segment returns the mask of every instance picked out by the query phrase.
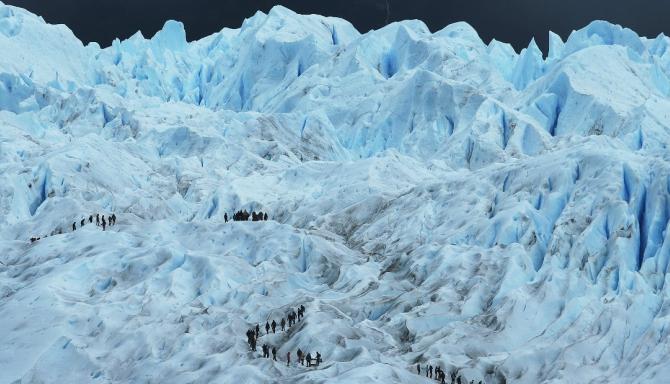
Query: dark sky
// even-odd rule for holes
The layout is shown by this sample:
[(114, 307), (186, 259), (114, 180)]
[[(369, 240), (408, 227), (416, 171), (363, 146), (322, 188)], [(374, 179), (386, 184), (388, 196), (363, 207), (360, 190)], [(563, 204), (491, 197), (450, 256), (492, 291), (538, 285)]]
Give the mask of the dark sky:
[(492, 38), (511, 43), (518, 49), (526, 46), (532, 37), (536, 37), (538, 44), (546, 51), (549, 30), (553, 30), (565, 39), (571, 30), (581, 28), (593, 19), (604, 19), (633, 29), (643, 36), (654, 37), (663, 31), (670, 36), (670, 1), (660, 0), (390, 0), (286, 0), (282, 1), (254, 0), (1, 0), (8, 4), (20, 6), (44, 17), (49, 23), (66, 23), (83, 42), (96, 41), (107, 47), (115, 37), (126, 38), (140, 29), (146, 38), (152, 36), (167, 19), (176, 19), (185, 23), (189, 40), (200, 38), (226, 27), (239, 27), (245, 17), (250, 17), (257, 10), (268, 11), (274, 4), (282, 4), (299, 13), (314, 13), (345, 18), (363, 32), (383, 26), (387, 20), (419, 19), (424, 21), (433, 32), (455, 21), (466, 21), (475, 27), (486, 43)]

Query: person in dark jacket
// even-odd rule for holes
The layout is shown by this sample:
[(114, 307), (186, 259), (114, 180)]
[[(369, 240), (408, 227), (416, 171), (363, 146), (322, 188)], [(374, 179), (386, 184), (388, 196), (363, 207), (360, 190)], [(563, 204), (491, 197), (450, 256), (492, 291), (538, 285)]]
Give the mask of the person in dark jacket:
[(267, 213), (264, 213), (264, 221), (267, 221), (268, 220), (268, 216)]
[(224, 220), (226, 224), (228, 222), (228, 218), (227, 213), (224, 213)]
[(285, 331), (286, 320), (282, 317), (281, 321), (280, 323), (282, 332)]
[(72, 226), (72, 230), (75, 231), (76, 231), (76, 222), (73, 222)]
[(420, 365), (418, 362), (416, 366), (417, 372), (417, 374), (420, 375), (421, 373)]
[(307, 367), (310, 367), (311, 365), (311, 361), (312, 357), (310, 353), (308, 352), (306, 355), (306, 363)]
[(100, 218), (99, 214), (96, 214), (96, 226), (100, 226)]
[(273, 361), (277, 361), (276, 354), (277, 353), (276, 346), (275, 348), (273, 345), (272, 350)]
[(288, 351), (287, 354), (287, 366), (291, 365), (290, 364), (290, 351)]
[(277, 332), (275, 332), (277, 324), (275, 320), (273, 320), (272, 324), (271, 322), (271, 326), (273, 333), (273, 334)]
[(80, 221), (80, 227), (83, 227), (85, 225), (85, 221), (87, 220), (83, 219)]
[(269, 322), (266, 321), (266, 327), (265, 325), (266, 333), (267, 334), (269, 334), (270, 326)]
[(316, 354), (316, 365), (319, 366), (319, 364), (320, 364), (322, 360), (321, 359), (321, 355), (318, 351)]
[(260, 328), (258, 323), (255, 328), (255, 337), (258, 338), (259, 336), (259, 334)]
[(106, 225), (107, 224), (105, 218), (103, 214), (101, 222), (102, 223), (102, 227), (103, 231), (105, 231)]
[(91, 214), (89, 217), (89, 223), (92, 223), (93, 221), (93, 217)]

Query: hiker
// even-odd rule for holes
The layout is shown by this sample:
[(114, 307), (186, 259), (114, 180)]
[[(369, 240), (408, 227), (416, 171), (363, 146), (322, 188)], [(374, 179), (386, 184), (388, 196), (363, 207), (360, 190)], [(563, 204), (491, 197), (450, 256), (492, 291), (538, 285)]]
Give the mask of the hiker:
[(277, 361), (276, 354), (277, 353), (276, 346), (275, 348), (273, 345), (272, 350), (273, 361)]
[(266, 333), (266, 334), (270, 334), (269, 333), (270, 326), (268, 322), (266, 320), (266, 327), (265, 325)]
[(316, 365), (319, 366), (321, 362), (321, 355), (317, 350), (316, 355)]
[(85, 224), (85, 219), (82, 219), (80, 223), (80, 227), (83, 227)]
[(263, 344), (262, 348), (263, 354), (263, 358), (268, 358), (269, 356), (269, 349), (267, 345), (265, 344)]
[(295, 311), (292, 312), (293, 320), (294, 325), (295, 325), (297, 317), (296, 313), (295, 312)]
[(266, 212), (264, 215), (264, 221), (267, 221), (268, 220), (268, 216)]
[(113, 212), (112, 216), (112, 220), (114, 225), (116, 224), (116, 216)]
[(446, 384), (446, 373), (443, 371), (442, 371), (440, 376), (441, 382), (441, 384)]
[(285, 318), (284, 320), (283, 316), (280, 323), (282, 332), (285, 331), (285, 327), (286, 323)]
[(297, 350), (298, 362), (301, 364), (303, 364), (303, 352), (299, 349)]
[(311, 354), (308, 352), (306, 356), (307, 366), (308, 367), (312, 366), (311, 365)]
[(287, 354), (287, 366), (291, 365), (290, 364), (290, 351), (288, 351)]
[(257, 217), (256, 213), (252, 211), (252, 221), (255, 221), (253, 222), (257, 221)]
[(73, 222), (72, 226), (72, 230), (75, 231), (76, 231), (76, 222)]
[(255, 337), (258, 338), (259, 336), (259, 325), (258, 322), (255, 328)]
[(106, 225), (108, 223), (106, 223), (104, 215), (102, 217), (102, 227), (103, 231), (105, 231)]
[(440, 373), (441, 371), (441, 369), (438, 365), (435, 369), (435, 376), (436, 380), (439, 380)]
[(427, 372), (427, 377), (432, 378), (433, 374), (433, 369), (432, 365), (430, 365)]
[(224, 213), (224, 218), (226, 224), (228, 222), (228, 218), (227, 213)]
[(256, 351), (256, 338), (254, 337), (254, 333), (251, 329), (247, 331), (248, 342), (250, 346), (250, 348), (254, 351)]
[(271, 323), (271, 327), (274, 335), (275, 331), (277, 324), (274, 319), (273, 322)]
[(416, 366), (417, 370), (417, 374), (420, 375), (421, 373), (420, 365), (418, 362)]
[(93, 221), (93, 217), (91, 214), (89, 217), (89, 223), (92, 223)]

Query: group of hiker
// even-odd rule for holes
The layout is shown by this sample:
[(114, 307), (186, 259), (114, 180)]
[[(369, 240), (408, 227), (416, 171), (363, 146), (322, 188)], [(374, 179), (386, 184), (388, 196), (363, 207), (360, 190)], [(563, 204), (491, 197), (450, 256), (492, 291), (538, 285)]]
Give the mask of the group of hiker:
[[(305, 365), (305, 361), (307, 367), (318, 366), (322, 362), (321, 355), (318, 351), (313, 357), (310, 352), (305, 353), (300, 349), (297, 350), (298, 363), (301, 365)], [(290, 359), (291, 355), (289, 350), (287, 353), (287, 366), (291, 365), (290, 364)]]
[[(254, 210), (250, 213), (245, 210), (241, 210), (243, 211), (238, 211), (233, 214), (232, 221), (247, 221), (251, 218), (252, 221), (268, 221), (268, 214), (261, 211), (260, 210), (257, 214)], [(227, 213), (224, 213), (224, 219), (227, 223), (229, 220)]]
[[(305, 308), (303, 304), (295, 310), (291, 309), (284, 319), (283, 316), (278, 324), (273, 318), (272, 322), (266, 321), (265, 327), (266, 335), (269, 335), (271, 329), (274, 335), (279, 327), (281, 327), (281, 331), (285, 331), (287, 324), (289, 328), (304, 318)], [(306, 367), (317, 366), (322, 362), (321, 355), (318, 351), (314, 356), (309, 352), (305, 354), (301, 349), (297, 350), (298, 363), (304, 366), (306, 361)], [(258, 339), (262, 336), (260, 325), (256, 324), (255, 328), (248, 329), (246, 333), (248, 343), (252, 351), (256, 351)], [(277, 348), (266, 344), (262, 345), (263, 358), (270, 358), (271, 353), (273, 361), (277, 361)], [(291, 357), (291, 353), (289, 350), (286, 355), (287, 362), (287, 366), (290, 366)]]
[[(105, 215), (101, 215), (96, 212), (95, 216), (91, 215), (87, 218), (83, 218), (79, 223), (79, 228), (85, 227), (87, 220), (89, 224), (92, 224), (95, 218), (95, 226), (101, 226), (103, 231), (109, 226), (112, 226), (116, 224), (116, 215), (113, 213), (112, 215), (108, 215), (106, 220)], [(59, 228), (51, 232), (50, 235), (46, 235), (41, 237), (30, 237), (31, 244), (43, 238), (47, 238), (51, 236), (63, 234), (63, 230), (59, 226)], [(77, 221), (73, 222), (71, 227), (73, 232), (77, 230)]]
[[(101, 218), (99, 214), (95, 215), (96, 226), (102, 226), (102, 230), (104, 231), (108, 225), (111, 226), (115, 225), (116, 221), (116, 215), (114, 214), (108, 217), (108, 221), (103, 214)], [(87, 219), (85, 218), (80, 221), (80, 228), (84, 227), (86, 223)], [(76, 220), (72, 225), (72, 231), (76, 231), (77, 227), (76, 226)], [(90, 215), (88, 219), (88, 223), (93, 223), (93, 215)]]
[[(439, 366), (434, 367), (430, 364), (425, 367), (425, 376), (428, 378), (435, 378), (438, 382), (442, 384), (446, 384), (446, 372), (442, 370)], [(452, 371), (450, 374), (451, 384), (467, 384), (465, 379), (463, 379), (459, 374), (457, 377), (456, 372)], [(421, 375), (421, 367), (419, 362), (416, 366), (417, 374)], [(474, 384), (474, 380), (470, 380), (470, 384)], [(478, 384), (482, 384), (481, 379)]]

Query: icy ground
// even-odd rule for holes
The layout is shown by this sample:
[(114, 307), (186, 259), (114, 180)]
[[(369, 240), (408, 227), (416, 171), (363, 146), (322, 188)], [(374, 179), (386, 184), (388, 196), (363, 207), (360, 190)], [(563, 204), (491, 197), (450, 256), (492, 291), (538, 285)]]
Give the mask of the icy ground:
[[(670, 205), (670, 38), (643, 38), (627, 28), (596, 21), (563, 41), (552, 33), (550, 54), (545, 60), (534, 42), (520, 54), (501, 42), (484, 43), (470, 26), (459, 22), (433, 34), (419, 21), (405, 21), (363, 34), (341, 19), (299, 15), (280, 7), (245, 20), (242, 25), (187, 44), (182, 24), (171, 21), (150, 40), (139, 34), (106, 48), (83, 46), (65, 26), (52, 26), (23, 9), (0, 5), (0, 383), (429, 383), (414, 373), (415, 363), (438, 365), (467, 379), (489, 383), (662, 383), (670, 377), (669, 235)], [(277, 346), (282, 361), (289, 350), (321, 351), (325, 364), (312, 370), (268, 361), (249, 352), (244, 335), (248, 327), (280, 316), (301, 304), (306, 306), (306, 320), (289, 332), (260, 340)], [(118, 225), (103, 233), (92, 224), (71, 233), (71, 223), (95, 212), (118, 214)], [(240, 209), (269, 211), (271, 222), (223, 223), (223, 215)], [(28, 238), (47, 234), (60, 227), (66, 232), (31, 244)]]

